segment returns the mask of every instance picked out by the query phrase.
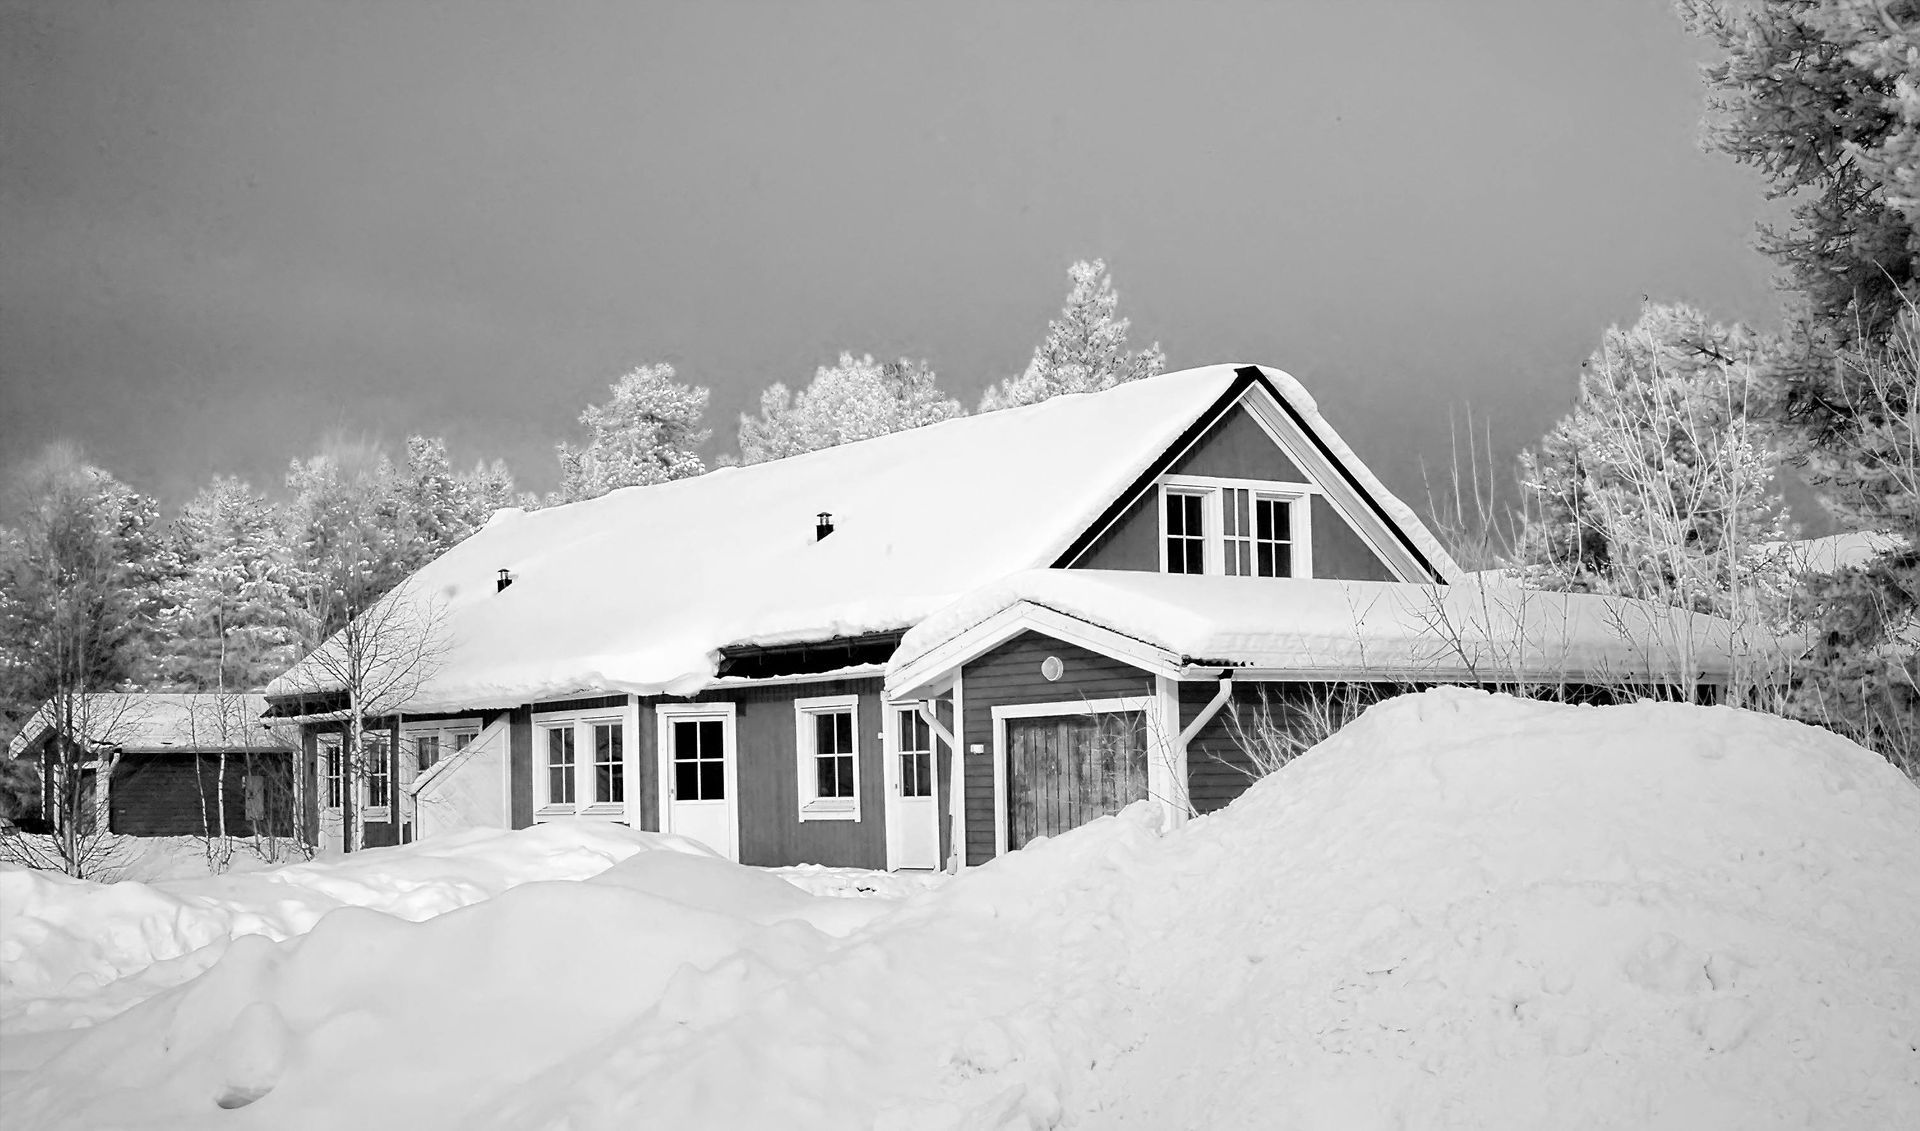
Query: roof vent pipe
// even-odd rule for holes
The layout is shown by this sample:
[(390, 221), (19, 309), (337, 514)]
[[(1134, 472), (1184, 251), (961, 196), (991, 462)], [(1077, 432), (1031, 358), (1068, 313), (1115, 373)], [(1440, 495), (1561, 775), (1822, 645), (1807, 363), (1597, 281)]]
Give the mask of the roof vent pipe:
[(821, 512), (817, 515), (816, 532), (816, 541), (822, 540), (832, 533), (834, 529), (831, 513), (827, 512)]
[(498, 572), (496, 584), (496, 592), (502, 591), (513, 583), (514, 578), (510, 571), (505, 568), (501, 568)]

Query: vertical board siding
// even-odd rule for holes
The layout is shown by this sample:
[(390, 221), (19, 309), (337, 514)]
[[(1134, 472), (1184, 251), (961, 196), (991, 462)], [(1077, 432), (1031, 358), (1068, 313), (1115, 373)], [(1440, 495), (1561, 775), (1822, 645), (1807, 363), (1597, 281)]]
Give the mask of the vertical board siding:
[(661, 832), (659, 796), (660, 784), (659, 780), (657, 720), (651, 700), (641, 699), (637, 715), (640, 734), (634, 737), (638, 768), (640, 828), (647, 831)]
[[(965, 750), (966, 861), (971, 865), (984, 863), (996, 854), (992, 707), (1051, 702), (1071, 702), (1155, 694), (1154, 676), (1128, 664), (1034, 632), (1025, 632), (964, 666), (964, 733), (956, 735)], [(1047, 656), (1058, 656), (1066, 667), (1060, 681), (1048, 682), (1040, 673), (1040, 665)], [(970, 753), (977, 744), (984, 753)]]
[[(219, 753), (123, 753), (114, 769), (109, 804), (111, 832), (137, 836), (188, 836), (219, 835), (221, 810), (225, 810), (227, 834), (232, 836), (291, 835), (295, 818), (292, 776), (296, 771), (291, 753), (256, 752), (249, 754), (230, 752), (227, 756), (224, 795), (222, 791)], [(246, 789), (249, 761), (266, 784), (265, 816), (257, 825), (246, 816)]]
[(510, 826), (515, 829), (530, 827), (533, 823), (532, 762), (532, 707), (524, 705), (509, 711), (508, 760)]
[(1169, 474), (1295, 482), (1309, 482), (1308, 477), (1287, 457), (1244, 405), (1236, 404), (1168, 469)]
[[(1194, 812), (1204, 815), (1224, 807), (1251, 787), (1259, 772), (1245, 746), (1256, 742), (1262, 726), (1280, 729), (1304, 743), (1325, 738), (1327, 721), (1342, 725), (1372, 703), (1415, 688), (1398, 683), (1336, 682), (1236, 682), (1233, 697), (1188, 745), (1189, 798)], [(1186, 682), (1179, 687), (1182, 727), (1190, 723), (1218, 691), (1218, 682)]]

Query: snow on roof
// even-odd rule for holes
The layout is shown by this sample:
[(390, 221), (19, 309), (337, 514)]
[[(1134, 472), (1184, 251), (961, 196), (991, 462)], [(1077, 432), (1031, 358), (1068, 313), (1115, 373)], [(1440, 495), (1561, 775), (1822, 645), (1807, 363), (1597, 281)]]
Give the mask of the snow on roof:
[[(264, 694), (99, 693), (83, 697), (75, 712), (76, 727), (86, 733), (89, 746), (116, 746), (128, 752), (150, 752), (284, 749), (286, 745), (259, 724), (267, 705)], [(16, 757), (36, 741), (57, 719), (51, 703), (42, 705), (9, 743), (8, 754)]]
[[(1103, 393), (1059, 397), (1037, 405), (972, 416), (760, 465), (736, 468), (532, 512), (508, 510), (414, 576), (407, 589), (440, 603), (448, 646), (441, 666), (407, 704), (410, 711), (505, 706), (592, 691), (691, 694), (714, 678), (719, 649), (731, 645), (788, 643), (903, 629), (967, 591), (1007, 573), (1048, 564), (1234, 383), (1235, 367), (1222, 364), (1128, 383)], [(268, 686), (270, 697), (326, 687), (308, 667), (299, 666)], [(816, 542), (816, 514), (830, 513), (834, 532)], [(504, 567), (514, 581), (496, 593), (495, 574)]]
[(1870, 531), (1854, 531), (1807, 539), (1764, 544), (1764, 548), (1788, 569), (1801, 572), (1832, 573), (1842, 568), (1861, 565), (1877, 556), (1904, 547), (1904, 539), (1893, 533)]
[(1684, 671), (1709, 680), (1725, 678), (1738, 661), (1756, 657), (1772, 643), (1738, 640), (1729, 621), (1627, 598), (1530, 590), (1484, 579), (1448, 586), (1321, 579), (1268, 579), (1084, 570), (1033, 570), (990, 584), (931, 616), (907, 633), (889, 665), (889, 693), (918, 690), (969, 651), (933, 653), (1007, 611), (1023, 606), (1046, 609), (1160, 650), (1168, 666), (1227, 666), (1294, 673), (1304, 678), (1352, 677), (1356, 672), (1383, 679), (1430, 678), (1533, 682), (1554, 678), (1612, 681), (1671, 678)]

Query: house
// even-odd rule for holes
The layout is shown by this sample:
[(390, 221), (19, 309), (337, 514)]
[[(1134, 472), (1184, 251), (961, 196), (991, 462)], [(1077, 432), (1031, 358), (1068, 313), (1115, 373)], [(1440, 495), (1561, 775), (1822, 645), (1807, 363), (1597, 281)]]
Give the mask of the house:
[(1694, 686), (1728, 678), (1731, 646), (1711, 622), (1634, 603), (1448, 586), (1461, 573), (1440, 544), (1345, 445), (1298, 382), (1277, 369), (1223, 364), (1120, 386), (530, 513), (509, 510), (417, 574), (390, 599), (428, 610), (446, 646), (398, 711), (362, 721), (377, 753), (365, 775), (342, 766), (347, 706), (338, 687), (305, 661), (267, 688), (273, 714), (302, 722), (325, 836), (360, 821), (370, 846), (476, 825), (515, 827), (556, 820), (614, 820), (689, 836), (742, 863), (917, 868), (973, 864), (1136, 799), (1160, 799), (1171, 819), (1219, 805), (1249, 782), (1219, 731), (1235, 683), (1469, 682), (1594, 687)]
[[(70, 767), (78, 770), (89, 820), (104, 812), (109, 833), (134, 836), (264, 835), (293, 836), (299, 809), (294, 793), (301, 781), (289, 737), (260, 723), (267, 703), (261, 694), (96, 693), (74, 697), (71, 703), (49, 702), (32, 713), (8, 745), (9, 757), (31, 759), (39, 766), (42, 820), (56, 825), (61, 818), (59, 783)], [(111, 767), (104, 790), (99, 775)]]

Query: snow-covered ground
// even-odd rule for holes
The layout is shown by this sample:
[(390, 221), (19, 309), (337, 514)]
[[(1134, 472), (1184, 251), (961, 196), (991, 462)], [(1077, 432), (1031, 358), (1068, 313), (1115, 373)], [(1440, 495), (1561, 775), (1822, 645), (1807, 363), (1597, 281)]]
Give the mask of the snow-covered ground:
[(105, 888), (0, 872), (0, 950), (6, 986), (0, 1118), (9, 1127), (1298, 1127), (1916, 1127), (1920, 1115), (1920, 791), (1874, 755), (1810, 727), (1731, 710), (1664, 704), (1582, 709), (1444, 689), (1387, 702), (1220, 813), (1163, 836), (1143, 806), (939, 884), (830, 871), (744, 869), (646, 834), (550, 826), (432, 851), (433, 843), (231, 879)]

